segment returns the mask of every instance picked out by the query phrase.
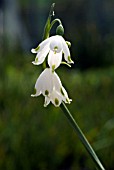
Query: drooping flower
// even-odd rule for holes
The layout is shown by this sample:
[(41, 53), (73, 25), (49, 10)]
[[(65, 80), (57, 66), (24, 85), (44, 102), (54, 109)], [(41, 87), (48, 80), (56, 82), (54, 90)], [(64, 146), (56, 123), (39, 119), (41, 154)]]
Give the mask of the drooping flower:
[(70, 52), (67, 44), (63, 37), (59, 35), (55, 35), (55, 36), (50, 37), (45, 40), (39, 44), (39, 45), (36, 49), (32, 49), (31, 52), (33, 53), (37, 53), (35, 60), (35, 61), (31, 62), (35, 65), (38, 65), (43, 63), (46, 57), (47, 55), (48, 57), (48, 63), (49, 67), (53, 69), (53, 70), (57, 68), (61, 64), (62, 60), (62, 54), (64, 54), (64, 58), (67, 63), (69, 64), (74, 63), (71, 59), (70, 54)]
[(45, 98), (44, 106), (46, 107), (51, 101), (57, 108), (61, 103), (63, 100), (65, 103), (69, 103), (73, 100), (69, 99), (69, 98), (67, 93), (65, 89), (62, 85), (61, 81), (57, 74), (54, 72), (52, 72), (51, 68), (46, 68), (40, 75), (36, 82), (35, 87), (35, 91), (36, 93), (31, 95), (32, 97), (36, 97), (40, 95), (40, 93), (41, 95), (42, 93)]

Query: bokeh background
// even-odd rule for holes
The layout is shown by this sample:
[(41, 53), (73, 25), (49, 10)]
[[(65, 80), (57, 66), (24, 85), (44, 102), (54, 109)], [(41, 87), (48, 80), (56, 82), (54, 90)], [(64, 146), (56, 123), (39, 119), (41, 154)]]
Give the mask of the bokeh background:
[[(37, 46), (42, 40), (43, 31), (50, 7), (53, 1), (49, 0), (1, 0), (0, 3), (0, 169), (3, 170), (94, 170), (95, 167), (90, 157), (81, 143), (79, 139), (70, 126), (60, 108), (56, 108), (51, 104), (46, 108), (43, 107), (44, 98), (41, 96), (37, 98), (31, 98), (30, 96), (33, 91), (36, 80), (42, 70), (41, 66), (33, 66), (31, 62), (34, 60), (35, 56), (30, 53), (30, 49)], [(63, 23), (65, 30), (65, 39), (71, 41), (72, 44), (71, 49), (72, 58), (75, 62), (75, 63), (70, 70), (67, 66), (62, 66), (57, 69), (57, 72), (60, 77), (63, 84), (69, 93), (69, 95), (73, 100), (71, 105), (68, 105), (68, 107), (84, 133), (98, 155), (107, 170), (113, 170), (114, 166), (114, 0), (55, 0), (55, 17), (60, 18)], [(55, 34), (55, 29), (57, 25), (52, 30), (51, 35)]]

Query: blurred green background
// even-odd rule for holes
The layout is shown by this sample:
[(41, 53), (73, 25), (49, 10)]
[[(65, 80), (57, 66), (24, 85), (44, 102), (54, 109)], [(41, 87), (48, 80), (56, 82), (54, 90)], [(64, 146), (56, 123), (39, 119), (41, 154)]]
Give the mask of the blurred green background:
[[(42, 70), (41, 66), (38, 67), (31, 64), (35, 56), (30, 53), (30, 49), (34, 47), (40, 43), (42, 39), (43, 30), (48, 14), (51, 5), (54, 1), (44, 0), (1, 0), (0, 3), (0, 169), (3, 170), (94, 170), (95, 168), (91, 159), (75, 133), (68, 123), (60, 108), (56, 108), (51, 104), (46, 108), (43, 107), (44, 98), (41, 96), (37, 98), (31, 98), (30, 96), (32, 92), (37, 78)], [(84, 133), (91, 144), (102, 161), (107, 170), (113, 170), (114, 152), (114, 21), (114, 0), (109, 0), (55, 0), (55, 17), (60, 18), (63, 23), (65, 30), (65, 39), (71, 41), (72, 44), (71, 49), (72, 58), (75, 62), (74, 66), (70, 69), (65, 66), (58, 67), (57, 72), (60, 77), (63, 84), (67, 90), (70, 96), (73, 100), (71, 105), (68, 105), (68, 107)], [(55, 33), (56, 24), (51, 33), (51, 35)]]

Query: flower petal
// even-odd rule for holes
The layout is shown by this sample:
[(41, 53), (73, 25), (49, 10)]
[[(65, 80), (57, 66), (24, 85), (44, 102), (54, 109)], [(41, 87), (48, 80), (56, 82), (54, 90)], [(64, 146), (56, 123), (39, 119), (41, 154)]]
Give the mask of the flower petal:
[(49, 43), (50, 39), (51, 38), (48, 38), (46, 39), (39, 44), (35, 49), (33, 47), (31, 50), (32, 53), (38, 53), (39, 52)]
[(54, 53), (54, 51), (50, 51), (48, 57), (48, 63), (50, 68), (51, 66), (52, 70), (53, 70), (57, 68), (58, 66), (59, 68), (60, 63), (61, 65), (62, 57), (62, 51), (61, 51), (58, 53)]
[(73, 99), (69, 99), (67, 92), (63, 86), (62, 85), (61, 92), (62, 96), (62, 100), (66, 103), (69, 103), (70, 104), (72, 100)]
[(31, 95), (33, 96), (31, 97), (38, 96), (42, 93), (44, 96), (48, 96), (52, 91), (53, 90), (52, 77), (52, 73), (50, 69), (48, 68), (46, 68), (40, 75), (37, 80), (35, 85), (36, 93), (37, 94)]
[(48, 45), (50, 41), (50, 38), (48, 38), (46, 39), (39, 44), (39, 51), (41, 51), (44, 47)]
[(51, 37), (50, 38), (50, 45), (49, 46), (51, 51), (53, 51), (57, 53), (61, 53), (60, 52), (62, 49), (62, 45), (60, 36), (56, 35)]
[(42, 50), (43, 51), (39, 51), (36, 56), (35, 61), (31, 62), (35, 65), (39, 65), (43, 63), (49, 51), (49, 48), (47, 44)]
[(65, 60), (69, 63), (75, 63), (71, 60), (70, 53), (70, 52), (65, 40), (64, 41), (63, 37), (61, 37), (62, 45), (64, 56)]
[(50, 98), (46, 96), (45, 97), (44, 107), (48, 107), (47, 106), (50, 102)]
[(31, 52), (35, 54), (36, 53), (37, 53), (36, 49), (33, 49), (32, 47)]
[(55, 90), (53, 90), (50, 96), (50, 97), (51, 102), (56, 106), (54, 107), (59, 107), (62, 101), (62, 96)]
[(60, 92), (62, 85), (61, 81), (59, 77), (55, 71), (53, 74), (53, 87), (56, 91)]
[(35, 89), (35, 94), (31, 94), (31, 97), (36, 97), (40, 95), (41, 93), (40, 89), (36, 89), (35, 87), (34, 91)]

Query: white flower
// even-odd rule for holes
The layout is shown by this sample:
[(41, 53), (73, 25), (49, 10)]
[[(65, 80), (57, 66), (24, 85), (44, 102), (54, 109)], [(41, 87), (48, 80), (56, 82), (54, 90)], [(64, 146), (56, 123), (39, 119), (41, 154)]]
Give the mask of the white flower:
[(69, 103), (73, 100), (69, 99), (68, 95), (66, 91), (62, 85), (61, 81), (57, 74), (50, 69), (51, 68), (46, 68), (40, 75), (36, 82), (35, 87), (36, 93), (31, 95), (33, 97), (40, 96), (38, 95), (43, 94), (45, 96), (45, 100), (44, 104), (45, 108), (51, 101), (57, 108), (61, 103), (63, 100), (65, 103)]
[(48, 61), (49, 67), (53, 69), (53, 70), (57, 68), (61, 64), (62, 58), (62, 54), (64, 54), (64, 59), (65, 59), (67, 63), (72, 64), (70, 63), (75, 63), (71, 60), (70, 53), (70, 52), (67, 44), (63, 37), (59, 35), (55, 35), (55, 36), (50, 37), (45, 40), (39, 44), (39, 45), (36, 49), (32, 49), (31, 52), (33, 53), (37, 53), (35, 60), (35, 61), (31, 62), (35, 65), (38, 65), (43, 63), (47, 55), (48, 55)]

